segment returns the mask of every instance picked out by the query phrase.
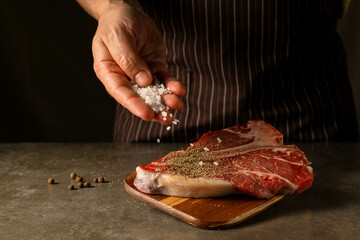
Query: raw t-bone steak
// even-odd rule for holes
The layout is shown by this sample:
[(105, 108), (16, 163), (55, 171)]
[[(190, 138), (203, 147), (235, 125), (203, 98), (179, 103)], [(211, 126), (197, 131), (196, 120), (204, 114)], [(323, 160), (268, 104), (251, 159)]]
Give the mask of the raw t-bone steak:
[(137, 174), (133, 184), (144, 193), (197, 198), (214, 197), (236, 193), (243, 193), (260, 198), (270, 199), (278, 193), (300, 193), (311, 187), (314, 175), (313, 170), (304, 153), (294, 145), (283, 145), (283, 135), (269, 124), (259, 121), (249, 121), (245, 124), (206, 133), (197, 142), (163, 157), (144, 166), (136, 167)]

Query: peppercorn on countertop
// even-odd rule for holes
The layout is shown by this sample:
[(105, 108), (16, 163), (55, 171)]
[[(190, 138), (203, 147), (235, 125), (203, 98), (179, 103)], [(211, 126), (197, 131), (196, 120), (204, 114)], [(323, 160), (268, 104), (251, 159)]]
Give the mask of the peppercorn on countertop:
[[(124, 190), (123, 179), (139, 165), (143, 165), (185, 145), (181, 144), (121, 144), (103, 143), (86, 144), (78, 143), (74, 144), (34, 143), (15, 143), (11, 144), (0, 144), (0, 239), (157, 239), (254, 239), (360, 239), (360, 143), (302, 143), (296, 145), (306, 154), (314, 169), (315, 177), (313, 186), (302, 194), (287, 196), (275, 205), (256, 216), (228, 230), (207, 230), (196, 228), (142, 202), (135, 199)], [(76, 181), (69, 178), (72, 171), (92, 184), (90, 188), (79, 188)], [(94, 183), (94, 178), (105, 177), (105, 183)], [(54, 178), (55, 184), (48, 184), (48, 178)], [(68, 190), (69, 184), (74, 184), (75, 190)]]

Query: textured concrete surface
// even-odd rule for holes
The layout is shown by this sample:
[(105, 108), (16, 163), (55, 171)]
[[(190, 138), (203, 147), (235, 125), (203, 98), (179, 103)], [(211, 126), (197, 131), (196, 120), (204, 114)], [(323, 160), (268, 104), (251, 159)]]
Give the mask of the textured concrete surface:
[[(24, 144), (0, 144), (0, 239), (183, 239), (268, 239), (360, 239), (360, 143), (330, 143), (302, 144), (298, 145), (307, 155), (315, 170), (315, 180), (312, 188), (302, 194), (288, 196), (264, 212), (230, 229), (222, 230), (205, 230), (194, 227), (133, 198), (124, 190), (122, 180), (138, 165), (152, 161), (171, 150), (175, 150), (185, 144), (130, 144), (126, 145), (110, 144), (71, 144), (28, 143)], [(96, 185), (91, 188), (70, 191), (66, 188), (70, 182), (69, 174), (74, 171), (89, 181), (98, 176), (104, 176), (109, 182)], [(50, 177), (55, 178), (57, 184), (49, 185), (46, 180)]]

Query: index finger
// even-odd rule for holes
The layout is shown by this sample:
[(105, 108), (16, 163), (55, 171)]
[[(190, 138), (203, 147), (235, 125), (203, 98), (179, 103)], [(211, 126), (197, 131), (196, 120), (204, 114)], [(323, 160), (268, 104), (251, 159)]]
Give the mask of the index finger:
[(155, 119), (155, 113), (151, 108), (132, 88), (132, 84), (128, 79), (126, 75), (120, 68), (114, 60), (110, 54), (108, 49), (102, 40), (95, 37), (93, 41), (93, 46), (94, 68), (97, 75), (103, 84), (110, 95), (119, 103), (126, 108), (135, 115), (147, 121)]

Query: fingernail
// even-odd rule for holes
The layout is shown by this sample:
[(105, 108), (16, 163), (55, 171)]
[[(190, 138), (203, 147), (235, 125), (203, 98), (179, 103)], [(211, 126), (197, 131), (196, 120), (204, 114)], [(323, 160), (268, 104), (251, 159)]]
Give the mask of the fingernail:
[(146, 73), (148, 72), (142, 71), (140, 71), (135, 77), (135, 81), (138, 85), (143, 87), (149, 85), (150, 83), (150, 76)]

